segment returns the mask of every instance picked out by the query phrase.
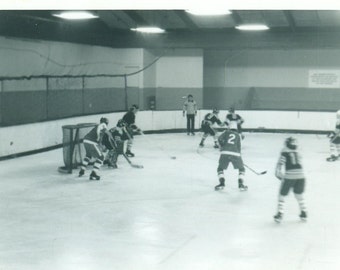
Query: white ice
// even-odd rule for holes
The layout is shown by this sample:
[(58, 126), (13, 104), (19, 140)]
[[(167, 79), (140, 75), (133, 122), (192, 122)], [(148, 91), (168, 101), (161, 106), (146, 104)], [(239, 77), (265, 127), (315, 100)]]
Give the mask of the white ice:
[(144, 165), (143, 169), (133, 168), (120, 156), (117, 171), (102, 167), (100, 181), (88, 181), (88, 174), (78, 179), (76, 170), (72, 175), (58, 173), (57, 167), (62, 165), (62, 149), (0, 162), (0, 270), (33, 270), (102, 270), (139, 269), (216, 270), (224, 269), (235, 270), (288, 270), (340, 270), (340, 214), (338, 210), (340, 186), (340, 162), (326, 162), (325, 158), (329, 155), (328, 139), (321, 135), (296, 135), (299, 142), (305, 168), (307, 183), (305, 196), (308, 213), (308, 222), (300, 222), (298, 205), (292, 193), (286, 199), (284, 221), (279, 225), (272, 220), (277, 208), (277, 196), (280, 183), (274, 176), (274, 170), (284, 139), (290, 134), (248, 133), (243, 143), (243, 156), (245, 164), (260, 172), (266, 170), (267, 174), (258, 176), (247, 169), (245, 181), (249, 188), (248, 192), (240, 192), (237, 187), (237, 171), (230, 168), (226, 173), (226, 189), (220, 192), (213, 191), (218, 182), (216, 172), (219, 151), (214, 149), (211, 136), (207, 139), (205, 147), (197, 152), (201, 134), (192, 137), (182, 133), (155, 135), (137, 136), (133, 149), (137, 156), (131, 159), (134, 163)]

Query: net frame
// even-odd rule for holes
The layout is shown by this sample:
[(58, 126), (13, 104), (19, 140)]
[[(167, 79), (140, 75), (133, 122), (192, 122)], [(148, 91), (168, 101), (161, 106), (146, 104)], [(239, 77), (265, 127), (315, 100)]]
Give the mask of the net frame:
[[(62, 173), (67, 173), (71, 174), (73, 169), (76, 169), (81, 163), (84, 158), (86, 153), (83, 145), (83, 137), (80, 137), (80, 134), (86, 135), (82, 131), (86, 129), (88, 131), (98, 125), (97, 123), (81, 123), (74, 125), (66, 125), (62, 126), (63, 136), (63, 158), (65, 166), (58, 167), (58, 171)], [(64, 135), (68, 133), (68, 136)]]

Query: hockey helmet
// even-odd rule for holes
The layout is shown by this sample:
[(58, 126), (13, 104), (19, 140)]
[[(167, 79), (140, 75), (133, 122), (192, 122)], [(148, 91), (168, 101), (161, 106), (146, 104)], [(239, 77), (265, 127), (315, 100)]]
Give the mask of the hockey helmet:
[(288, 137), (285, 141), (285, 143), (286, 147), (293, 150), (297, 149), (297, 143), (296, 139), (292, 137)]
[(104, 124), (108, 125), (109, 121), (107, 118), (103, 117), (100, 119), (100, 123), (106, 123)]
[(337, 118), (340, 118), (340, 111), (339, 109), (336, 113)]
[(139, 110), (139, 106), (137, 104), (133, 104), (130, 108), (130, 111)]
[(234, 107), (230, 107), (229, 109), (229, 113), (234, 113), (235, 112), (235, 108)]
[(219, 112), (220, 111), (216, 108), (213, 109), (213, 114), (218, 114)]

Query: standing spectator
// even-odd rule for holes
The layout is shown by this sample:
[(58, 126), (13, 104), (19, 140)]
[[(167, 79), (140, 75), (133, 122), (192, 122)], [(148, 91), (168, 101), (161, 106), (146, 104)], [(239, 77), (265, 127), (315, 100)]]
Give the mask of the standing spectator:
[(186, 112), (187, 120), (187, 135), (191, 135), (189, 134), (195, 135), (194, 130), (195, 132), (195, 115), (197, 115), (197, 105), (193, 98), (194, 97), (190, 94), (189, 94), (183, 106), (183, 116), (184, 118)]

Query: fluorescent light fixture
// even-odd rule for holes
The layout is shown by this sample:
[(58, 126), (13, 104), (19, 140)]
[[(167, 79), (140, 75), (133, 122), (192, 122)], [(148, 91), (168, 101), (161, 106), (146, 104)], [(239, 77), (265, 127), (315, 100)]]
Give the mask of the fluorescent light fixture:
[(234, 27), (239, 30), (250, 31), (255, 31), (268, 30), (269, 28), (268, 26), (261, 24), (243, 24), (245, 25), (241, 25)]
[(91, 19), (98, 18), (98, 16), (92, 14), (92, 13), (85, 11), (67, 11), (57, 14), (51, 14), (54, 16), (65, 19), (70, 20), (74, 20)]
[(164, 33), (165, 31), (165, 30), (158, 27), (138, 27), (136, 28), (131, 28), (132, 31), (134, 31), (146, 33)]
[(195, 9), (189, 9), (185, 11), (193, 15), (200, 16), (218, 16), (227, 15), (231, 14), (231, 11), (226, 9), (220, 8), (207, 8), (209, 7), (202, 9), (199, 8)]

